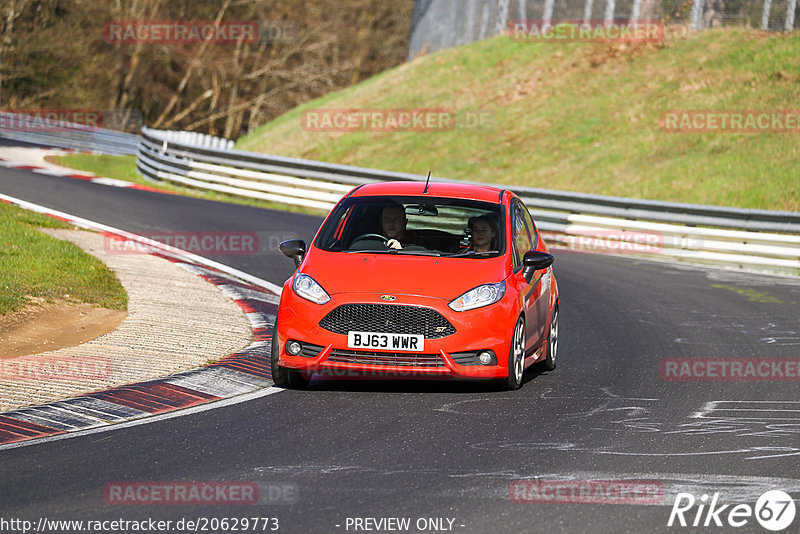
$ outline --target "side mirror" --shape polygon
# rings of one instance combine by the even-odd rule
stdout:
[[[535,272],[536,271],[550,267],[554,262],[554,257],[550,254],[538,251],[528,251],[523,257],[523,275],[528,283],[532,279]]]
[[[294,239],[281,242],[279,245],[279,249],[282,254],[292,259],[295,263],[295,267],[299,267],[305,255],[307,249],[304,241],[300,239]]]

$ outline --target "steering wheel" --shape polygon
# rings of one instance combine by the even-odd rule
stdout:
[[[362,240],[369,239],[377,239],[381,240],[384,245],[389,241],[388,237],[379,234],[373,233],[367,233],[361,235],[357,237],[351,242],[351,246],[357,242]]]

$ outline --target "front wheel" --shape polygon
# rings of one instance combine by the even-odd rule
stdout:
[[[508,375],[506,379],[502,381],[505,390],[516,390],[521,387],[524,370],[525,338],[525,324],[523,316],[518,319],[513,332],[511,346],[509,351],[508,368]]]
[[[278,364],[280,350],[277,333],[277,318],[273,330],[271,352],[271,372],[274,385],[278,387],[290,389],[297,389],[306,387],[310,381],[302,375],[299,371],[283,367]]]
[[[542,366],[545,371],[553,371],[556,367],[556,360],[558,345],[558,307],[557,304],[554,308],[552,317],[550,323],[547,345],[547,354]]]

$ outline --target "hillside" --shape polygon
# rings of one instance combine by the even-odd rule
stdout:
[[[692,133],[666,131],[658,125],[664,113],[673,110],[762,110],[799,109],[800,91],[800,35],[736,30],[712,30],[700,33],[670,32],[662,44],[605,44],[599,43],[531,44],[500,37],[431,54],[378,75],[359,84],[302,105],[268,123],[238,141],[236,148],[421,174],[431,170],[435,176],[623,196],[742,207],[800,211],[800,181],[796,163],[800,160],[800,129],[790,133],[738,133],[727,131]],[[324,132],[303,129],[304,114],[322,108],[387,109],[441,108],[458,112],[479,112],[490,121],[488,127],[447,129],[427,132],[350,131]]]

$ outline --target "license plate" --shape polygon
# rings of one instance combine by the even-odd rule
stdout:
[[[361,349],[379,349],[396,351],[419,352],[424,349],[424,335],[389,333],[348,331],[348,348]]]

